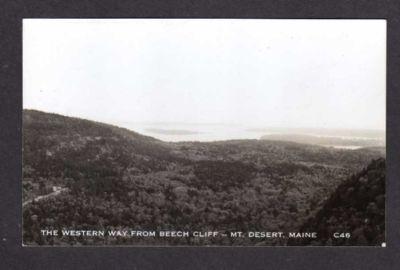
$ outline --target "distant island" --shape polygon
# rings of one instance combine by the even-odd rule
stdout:
[[[329,128],[296,128],[274,127],[267,127],[265,128],[255,128],[247,129],[247,131],[268,134],[302,134],[318,136],[335,137],[353,138],[374,139],[385,140],[385,130],[371,129],[361,129]]]
[[[385,146],[384,140],[369,138],[353,138],[326,136],[321,136],[301,134],[268,134],[270,135],[265,135],[260,138],[263,140],[288,141],[306,144],[313,144],[317,145],[344,148],[348,147],[349,148],[374,147],[378,146],[380,147]]]

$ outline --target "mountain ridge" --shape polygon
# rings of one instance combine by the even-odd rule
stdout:
[[[331,149],[326,147],[293,143],[256,140],[239,140],[208,142],[184,142],[172,143],[160,141],[125,129],[96,122],[41,112],[24,110],[23,133],[23,198],[26,203],[23,208],[24,222],[24,243],[28,245],[79,245],[126,244],[145,245],[153,243],[164,245],[196,245],[200,244],[221,245],[253,245],[259,243],[254,239],[208,239],[200,241],[193,238],[181,239],[80,239],[68,237],[56,239],[39,235],[38,228],[65,228],[107,229],[111,227],[157,229],[183,229],[192,230],[205,229],[223,231],[234,230],[295,230],[322,206],[325,197],[329,194],[352,173],[357,172],[372,160],[382,156],[381,152],[372,149],[350,150]],[[270,239],[268,245],[283,245],[282,239]],[[33,201],[39,196],[44,199]],[[52,197],[45,194],[57,194]]]

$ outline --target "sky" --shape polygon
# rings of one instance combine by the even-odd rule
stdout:
[[[211,123],[235,124],[259,127],[285,127],[385,129],[386,83],[386,20],[279,20],[249,19],[23,19],[23,107],[109,123],[131,122],[184,123],[198,124]]]

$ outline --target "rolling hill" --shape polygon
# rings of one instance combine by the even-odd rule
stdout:
[[[294,241],[290,244],[325,245],[382,245],[385,241],[385,160],[382,158],[373,161],[364,169],[358,173],[351,176],[344,182],[339,185],[315,216],[306,221],[300,230],[309,231],[314,231],[318,233],[318,240],[308,240]]]
[[[131,245],[253,245],[257,244],[278,245],[287,244],[286,239],[269,239],[265,241],[246,238],[121,238],[117,237],[89,238],[64,236],[60,237],[49,237],[40,235],[40,229],[55,229],[70,228],[86,230],[128,229],[157,230],[185,230],[246,231],[251,230],[290,231],[297,230],[321,209],[327,197],[352,174],[357,173],[373,160],[383,157],[382,149],[366,148],[354,150],[335,149],[299,143],[265,140],[239,140],[208,142],[165,142],[125,129],[101,123],[31,110],[23,110],[23,240],[25,245],[103,245],[108,244]]]

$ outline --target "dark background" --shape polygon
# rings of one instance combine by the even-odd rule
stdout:
[[[399,69],[400,57],[400,32],[399,28],[400,12],[400,1],[390,0],[371,1],[365,0],[353,1],[347,0],[315,0],[291,1],[287,0],[249,1],[205,1],[197,0],[183,1],[155,0],[129,1],[49,0],[43,1],[35,0],[0,0],[0,269],[327,269],[398,269],[400,262],[400,109]],[[387,248],[365,247],[200,247],[123,247],[119,248],[107,247],[51,247],[23,248],[21,244],[21,157],[22,77],[22,18],[142,18],[331,18],[355,18],[387,19],[387,147]]]

